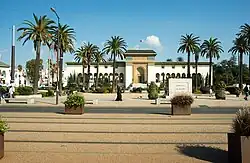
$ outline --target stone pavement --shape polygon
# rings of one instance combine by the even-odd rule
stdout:
[[[86,100],[91,100],[98,99],[98,104],[94,106],[102,107],[114,106],[117,107],[121,106],[126,107],[153,107],[151,106],[160,107],[170,107],[170,103],[168,104],[155,105],[153,100],[148,100],[147,95],[148,94],[136,93],[126,93],[122,94],[123,96],[123,101],[118,102],[113,100],[116,98],[116,94],[97,94],[85,93],[83,94]],[[196,97],[193,104],[192,103],[192,108],[207,107],[205,108],[214,107],[237,107],[241,108],[243,107],[250,106],[250,101],[247,101],[243,100],[244,96],[237,97],[233,95],[227,95],[227,99],[225,100],[216,100],[215,97],[210,97],[207,95],[197,95],[197,99]],[[33,106],[55,106],[55,97],[46,97],[48,98],[36,99],[36,104],[30,104]],[[59,106],[64,106],[63,102],[66,100],[66,96],[63,96],[59,98],[59,102],[60,100]],[[11,104],[0,104],[3,105],[13,105]],[[94,105],[87,105],[89,106],[93,106]],[[195,94],[194,97],[196,96]]]
[[[67,115],[52,113],[7,113],[2,113],[6,118],[10,125],[10,131],[5,134],[5,157],[0,161],[4,163],[53,163],[57,162],[64,163],[94,163],[98,162],[105,163],[164,163],[173,162],[177,163],[216,162],[227,162],[227,132],[230,131],[232,119],[234,115],[230,114],[211,115],[207,114],[205,115],[197,114],[189,116],[175,116],[151,114],[95,114],[73,115]]]

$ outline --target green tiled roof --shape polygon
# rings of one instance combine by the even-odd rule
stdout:
[[[127,53],[126,51],[125,56],[127,56],[134,55],[132,56],[137,55],[140,56],[138,55],[145,56],[156,56],[157,55],[155,51],[154,50],[150,50],[136,49],[138,50],[130,49],[132,50],[127,50]]]
[[[169,61],[171,62],[165,61],[167,62],[155,62],[155,65],[187,65],[187,62],[175,62]],[[209,62],[198,62],[198,65],[209,65]],[[190,65],[195,65],[195,62],[190,62]]]
[[[117,60],[116,65],[120,67],[125,67],[125,62],[123,61],[118,61]],[[69,65],[83,65],[81,63],[75,62],[67,62],[64,64]],[[110,61],[106,62],[103,62],[98,65],[112,65],[113,62],[108,62]],[[91,65],[97,65],[97,63],[91,63]]]
[[[0,62],[0,67],[7,68],[11,67],[7,64],[1,61]]]

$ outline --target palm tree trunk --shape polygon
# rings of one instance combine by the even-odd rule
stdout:
[[[190,72],[190,52],[188,50],[188,61],[187,65],[188,63],[187,74],[187,78],[190,78],[191,77]]]
[[[242,65],[243,57],[243,53],[240,53],[240,59],[239,63],[240,61],[239,65],[240,69],[240,73],[238,74],[240,74],[239,85],[240,90],[242,90],[242,84],[243,80],[242,71]]]
[[[34,94],[37,94],[38,92],[38,83],[40,75],[39,71],[40,69],[40,54],[41,42],[38,41],[37,44],[36,50],[36,54],[35,69],[34,82],[33,84]]]
[[[196,58],[195,63],[195,75],[196,73],[195,80],[195,92],[197,90],[198,80],[198,73],[197,75],[198,67],[198,60]]]
[[[212,75],[211,77],[212,71],[212,57],[210,54],[209,61],[209,88],[211,88],[211,87],[212,82],[211,84],[212,79]]]
[[[61,48],[60,50],[60,56],[59,67],[60,65],[59,70],[59,95],[61,95],[62,91],[62,85],[63,87],[62,78],[63,64],[63,52]]]
[[[248,84],[250,84],[250,54],[248,54],[249,56],[249,73],[248,80]]]
[[[85,86],[85,66],[83,60],[82,62],[82,76],[83,82],[82,80],[83,84],[83,90]]]
[[[96,79],[95,88],[96,90],[98,86],[98,82],[99,78],[98,79],[99,73],[99,63],[97,63]]]
[[[88,71],[87,69],[88,73],[87,86],[87,92],[89,92],[90,84],[90,64],[88,64]]]
[[[115,68],[116,64],[115,55],[114,53],[113,60],[113,75],[112,79],[113,77],[112,86],[112,94],[115,90]]]

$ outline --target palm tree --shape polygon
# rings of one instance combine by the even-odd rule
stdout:
[[[190,55],[191,53],[195,53],[195,49],[199,48],[199,37],[195,36],[191,33],[190,35],[186,34],[186,36],[181,35],[180,46],[178,50],[177,49],[178,54],[179,52],[184,53],[186,52],[188,54],[187,65],[188,63],[187,73],[187,77],[189,78],[191,77],[190,72]]]
[[[86,61],[87,63],[86,59],[86,55],[85,55],[83,46],[81,46],[81,47],[77,49],[74,55],[75,55],[74,60],[78,62],[79,64],[81,61],[82,65],[82,75],[83,87],[85,87],[85,71]]]
[[[63,62],[63,54],[68,52],[73,53],[74,51],[74,41],[76,40],[75,36],[75,32],[73,28],[70,28],[70,26],[66,24],[64,25],[59,24],[59,28],[58,26],[53,26],[53,41],[55,45],[55,47],[58,47],[58,28],[59,30],[59,34],[60,44],[60,48],[59,46],[60,51],[59,72],[59,91],[61,94],[62,88],[62,80]],[[56,50],[58,49],[56,48],[55,48]]]
[[[212,38],[212,37],[208,40],[204,40],[204,41],[201,46],[201,56],[205,56],[206,54],[206,58],[209,58],[209,65],[210,63],[209,70],[209,85],[211,89],[212,73],[212,59],[215,58],[219,59],[221,51],[222,52],[224,52],[222,48],[221,43],[217,38]]]
[[[21,77],[20,72],[21,74],[23,67],[22,69],[22,65],[18,65],[17,68],[19,72],[19,87],[20,85],[20,79]]]
[[[95,89],[96,89],[98,85],[98,83],[99,77],[98,79],[99,73],[99,64],[102,62],[106,62],[105,58],[104,60],[105,53],[102,52],[98,50],[94,55],[93,58],[94,62],[97,64],[96,69],[96,74]]]
[[[33,41],[33,45],[36,52],[36,62],[35,67],[34,86],[33,84],[34,90],[34,94],[37,94],[38,90],[39,71],[40,59],[40,51],[42,42],[44,45],[51,37],[51,32],[52,26],[54,23],[55,22],[51,20],[45,15],[38,18],[34,13],[33,16],[35,21],[34,22],[27,20],[25,20],[23,24],[25,26],[20,28],[16,31],[22,31],[21,35],[18,39],[20,42],[20,40],[24,40],[23,42],[23,46],[28,40],[32,40]]]
[[[198,76],[198,64],[200,52],[200,48],[198,48],[196,49],[194,55],[195,53],[195,75],[196,73],[195,80],[195,90],[197,90]]]
[[[107,54],[110,54],[113,60],[113,72],[112,89],[112,93],[114,92],[115,88],[115,74],[116,62],[116,58],[120,58],[122,61],[124,57],[124,54],[127,50],[127,44],[123,38],[119,36],[112,36],[110,40],[107,40],[105,44],[104,43],[104,47],[103,51]]]
[[[228,52],[232,52],[232,54],[240,53],[239,54],[239,63],[240,71],[239,76],[240,74],[239,85],[240,89],[242,89],[243,78],[242,75],[242,66],[243,58],[243,54],[248,54],[250,50],[250,48],[245,38],[246,37],[240,36],[233,41],[234,46],[230,49],[229,50]]]
[[[96,45],[92,44],[89,41],[88,43],[84,43],[84,44],[81,50],[82,56],[84,56],[86,64],[87,64],[87,75],[88,73],[87,82],[87,91],[89,91],[90,83],[90,68],[92,61],[93,55],[98,51],[98,47]]]
[[[244,37],[246,40],[249,46],[250,44],[250,25],[249,24],[245,24],[241,26],[240,29],[240,33],[238,34],[240,37]],[[250,77],[250,53],[249,56],[249,67],[248,65],[249,69],[249,79]]]

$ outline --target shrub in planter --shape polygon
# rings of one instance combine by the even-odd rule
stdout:
[[[153,82],[151,82],[148,89],[148,98],[151,99],[157,99],[158,97],[158,90],[159,92],[157,85]]]
[[[16,93],[19,95],[32,95],[33,93],[33,88],[28,86],[23,87],[21,86],[22,87],[17,87],[16,89]]]
[[[171,114],[174,115],[190,115],[191,113],[191,104],[192,104],[194,100],[192,96],[183,94],[184,95],[178,95],[174,96],[171,100]]]
[[[142,88],[141,87],[135,88],[135,87],[129,92],[134,93],[142,93]]]
[[[64,103],[65,105],[65,114],[83,114],[84,110],[83,112],[85,102],[84,97],[76,94],[72,94],[70,95],[69,95]]]
[[[239,96],[241,92],[239,88],[234,86],[228,86],[227,88],[226,86],[226,91],[227,91],[231,94],[236,95],[238,97]]]
[[[9,127],[7,123],[3,118],[4,117],[0,117],[0,159],[4,157],[4,133],[8,131]]]
[[[249,163],[250,161],[250,154],[249,156],[250,148],[250,138],[249,140],[250,132],[250,111],[248,108],[245,108],[241,109],[237,112],[232,124],[232,133],[228,133],[228,159],[229,163]]]
[[[225,100],[226,98],[225,93],[225,89],[226,85],[223,81],[219,81],[221,82],[216,83],[215,88],[215,95],[216,99],[220,99]]]
[[[209,94],[210,92],[210,88],[208,87],[201,87],[200,90],[201,93],[204,94]]]

